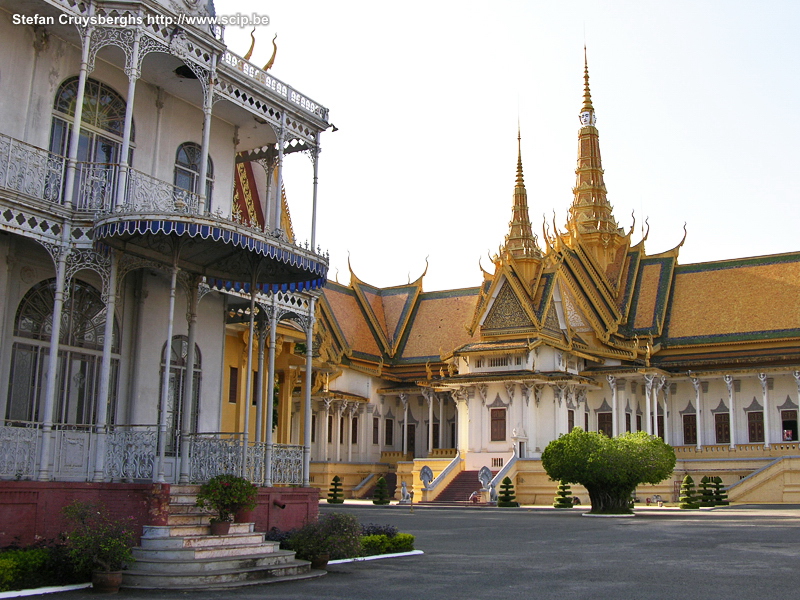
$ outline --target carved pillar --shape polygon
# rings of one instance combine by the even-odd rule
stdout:
[[[283,172],[284,148],[286,132],[285,117],[285,111],[281,116],[281,126],[278,133],[277,148],[277,159],[276,163],[277,173],[277,181],[275,187],[273,219],[272,227],[274,231],[279,230],[281,226],[282,191],[283,181]]]
[[[346,405],[346,401],[338,401],[335,412],[335,435],[334,439],[335,449],[335,458],[336,462],[341,462],[341,443],[343,436],[341,429],[342,423],[343,412]]]
[[[311,230],[311,237],[310,242],[312,251],[314,251],[316,244],[316,224],[317,206],[318,184],[318,171],[319,155],[321,151],[320,146],[320,135],[318,131],[315,135],[315,145],[312,150],[313,172],[313,186],[312,207]]]
[[[309,487],[310,481],[311,426],[312,425],[311,404],[312,377],[313,361],[313,338],[314,310],[316,298],[312,297],[309,302],[309,311],[306,324],[306,366],[304,391],[303,458],[303,487]]]
[[[735,420],[734,393],[733,378],[731,375],[727,374],[722,377],[728,389],[729,409],[729,418],[730,440],[730,448],[735,450],[735,437],[736,439]]]
[[[664,432],[663,430],[665,444],[671,444],[671,431],[669,415],[669,385],[670,385],[665,376],[660,377],[660,389],[663,390],[663,400],[664,422]]]
[[[106,310],[106,320],[104,330],[104,340],[102,353],[100,379],[97,400],[96,432],[97,440],[93,481],[100,482],[104,480],[104,471],[108,414],[108,406],[110,394],[111,353],[113,348],[114,322],[116,299],[116,287],[118,258],[115,251],[111,250],[110,258],[109,273],[103,293]]]
[[[770,420],[769,416],[770,412],[769,407],[768,378],[766,373],[759,373],[758,376],[762,388],[763,410],[764,438],[764,447],[768,449],[770,446]]]
[[[433,402],[434,392],[431,390],[426,390],[424,394],[428,407],[428,427],[427,454],[429,457],[432,453],[433,447]]]
[[[619,419],[618,410],[618,403],[617,392],[616,377],[612,375],[608,375],[607,378],[611,390],[612,406],[612,433],[613,437],[618,437],[618,423]]]
[[[197,308],[200,297],[198,287],[200,282],[199,278],[192,278],[189,286],[187,298],[188,309],[186,314],[188,327],[187,342],[186,372],[181,411],[180,474],[179,483],[184,484],[189,484],[189,452],[190,442],[189,437],[192,427],[192,411],[194,404],[194,370],[197,321]]]
[[[462,458],[468,450],[469,446],[469,410],[467,397],[463,390],[457,390],[450,393],[455,403],[457,416],[456,433],[457,438],[455,441],[456,448]]]
[[[399,396],[401,401],[403,405],[404,416],[403,425],[401,433],[402,437],[402,443],[403,453],[407,455],[408,449],[407,444],[408,438],[407,434],[408,428],[408,397],[406,393],[401,393]]]
[[[444,412],[444,403],[445,399],[443,395],[439,393],[438,397],[439,403],[439,439],[438,437],[439,444],[439,448],[445,448],[445,430],[446,422]]]
[[[201,149],[200,168],[198,187],[199,204],[198,213],[202,214],[205,211],[212,212],[211,199],[206,197],[206,186],[208,171],[208,162],[213,103],[217,58],[216,53],[212,53],[211,60],[211,70],[209,74],[209,81],[204,84],[204,104],[203,109],[204,117]]]
[[[129,79],[123,135],[123,141],[119,159],[120,171],[115,205],[120,208],[126,201],[126,193],[128,173],[130,167],[129,160],[130,140],[132,128],[132,120],[136,82],[140,76],[139,65],[139,57],[141,28],[137,27],[134,31],[134,35],[131,54],[125,68],[125,72]]]
[[[244,418],[242,445],[242,471],[240,475],[247,478],[248,474],[247,470],[250,435],[250,419],[253,389],[253,356],[255,332],[255,318],[256,292],[255,277],[250,283],[250,301],[247,345],[246,349],[247,355],[245,370],[246,374],[245,391],[245,396],[243,404]]]
[[[266,338],[268,326],[268,318],[262,318],[259,324],[257,333],[258,343],[258,356],[257,361],[258,369],[256,373],[256,415],[255,442],[260,443],[264,442],[264,381],[266,342]],[[259,305],[260,311],[264,310],[263,305]]]
[[[648,435],[653,435],[652,421],[651,416],[651,396],[653,385],[654,375],[645,374],[644,376],[646,384],[645,405],[645,429]]]
[[[168,409],[169,384],[171,365],[171,351],[173,334],[176,285],[178,269],[176,256],[171,270],[170,287],[170,295],[168,312],[167,339],[165,350],[165,362],[161,394],[161,408],[159,420],[159,431],[158,436],[159,448],[158,463],[154,480],[159,483],[165,483],[164,468],[166,445],[167,415]]]
[[[94,27],[90,25],[82,31],[82,51],[75,105],[75,110],[70,137],[64,192],[64,203],[69,209],[74,205],[74,184],[82,118],[86,82],[89,70],[89,60],[92,34]],[[94,15],[94,3],[90,3],[89,8],[90,20]]]
[[[696,447],[698,451],[702,448],[702,430],[701,403],[702,383],[697,377],[691,377],[691,381],[695,391],[695,397],[696,411],[695,415],[696,423]]]
[[[326,398],[323,402],[324,410],[324,428],[323,435],[321,438],[323,451],[322,460],[327,463],[328,460],[328,452],[330,440],[329,437],[329,423],[330,417],[331,399]]]
[[[265,447],[266,445],[265,460],[265,487],[272,487],[273,426],[275,375],[276,336],[277,320],[277,314],[275,293],[272,293],[272,304],[268,314],[269,318],[269,342],[267,376],[267,405]]]

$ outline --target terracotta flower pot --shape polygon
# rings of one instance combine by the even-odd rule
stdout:
[[[210,524],[210,530],[211,535],[226,535],[230,532],[231,521],[212,521]]]
[[[92,576],[92,591],[96,593],[118,593],[122,580],[122,571],[93,571]]]

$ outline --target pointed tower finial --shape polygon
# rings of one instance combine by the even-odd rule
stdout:
[[[612,208],[606,197],[607,193],[604,182],[598,131],[595,125],[595,115],[589,85],[588,60],[584,45],[584,96],[580,115],[581,127],[579,131],[578,156],[576,172],[576,183],[573,189],[574,199],[570,211],[567,228],[574,238],[587,234],[617,233],[618,227],[612,213]]]
[[[538,246],[536,237],[532,231],[529,215],[527,200],[527,194],[524,182],[521,155],[521,136],[520,127],[518,122],[518,159],[512,211],[512,219],[509,225],[509,232],[505,239],[505,248],[515,259],[541,257],[541,251]]]
[[[583,126],[591,125],[595,125],[596,121],[596,115],[592,103],[589,82],[588,62],[586,45],[584,45],[584,61],[585,65],[584,70],[584,97],[580,115],[580,121]]]
[[[524,189],[524,184],[522,164],[521,157],[521,134],[519,120],[518,121],[518,157],[517,170],[516,185],[517,187],[522,186]]]

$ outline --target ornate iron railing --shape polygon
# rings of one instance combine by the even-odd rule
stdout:
[[[245,59],[231,52],[226,50],[218,67],[223,72],[226,66],[237,70],[273,93],[278,95],[305,111],[327,122],[329,110],[290,86],[284,83],[265,71],[257,67]]]
[[[217,475],[229,473],[237,475],[241,474],[243,440],[236,434],[202,433],[200,434],[191,434],[189,442],[189,479],[195,483],[202,483]]]
[[[76,164],[75,185],[75,191],[73,195],[73,205],[77,210],[95,213],[101,211],[107,206],[113,206],[117,195],[119,164],[81,162]]]
[[[141,479],[152,480],[155,472],[155,462],[158,446],[158,430],[156,425],[149,425],[133,426],[116,426],[110,427],[106,437],[105,478],[111,480],[134,480]]]
[[[0,187],[19,192],[31,197],[44,201],[58,204],[62,203],[62,183],[65,170],[65,158],[49,152],[5,135],[0,134]]]
[[[267,480],[267,444],[260,442],[248,442],[247,458],[242,471],[243,441],[240,434],[203,433],[190,435],[189,452],[189,478],[194,483],[202,483],[217,475],[226,473],[242,475],[257,485],[264,485]],[[272,485],[301,485],[303,481],[303,447],[294,445],[273,444],[271,475]]]
[[[0,478],[31,479],[35,476],[35,469],[38,452],[39,429],[37,424],[25,422],[8,422],[0,427]]]
[[[272,466],[271,468],[273,485],[283,484],[300,485],[303,481],[303,446],[279,444],[274,444],[272,454]]]
[[[198,195],[136,170],[130,168],[127,179],[127,196],[124,203],[117,207],[110,206],[106,208],[107,212],[137,213],[142,212],[152,212],[175,213],[198,215],[205,213],[205,207],[201,206]]]

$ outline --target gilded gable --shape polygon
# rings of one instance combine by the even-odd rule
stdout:
[[[484,329],[506,329],[518,327],[533,327],[533,323],[524,310],[519,300],[508,282],[505,282],[497,296],[483,324]]]

